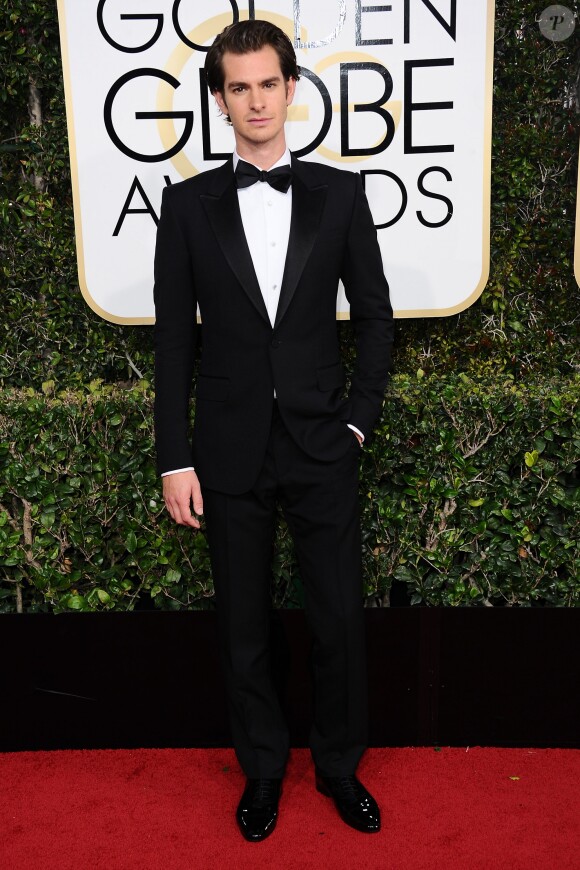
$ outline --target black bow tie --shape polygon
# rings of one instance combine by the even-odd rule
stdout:
[[[281,192],[286,193],[292,182],[292,170],[289,164],[277,167],[269,171],[260,170],[251,164],[243,160],[239,160],[235,170],[236,183],[238,188],[245,188],[250,186],[259,181],[266,182],[272,187]]]

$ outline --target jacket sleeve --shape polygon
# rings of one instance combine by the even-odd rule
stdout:
[[[163,193],[161,212],[157,233],[154,266],[154,297],[156,321],[154,332],[155,360],[155,396],[154,415],[158,473],[193,465],[189,433],[189,402],[195,353],[197,326],[196,321],[197,301],[190,258],[184,234],[176,213],[171,188],[166,188]]]
[[[349,233],[342,265],[341,275],[347,298],[350,304],[350,318],[354,329],[356,345],[356,362],[349,396],[352,409],[349,422],[368,435],[372,429],[380,412],[391,365],[391,351],[394,333],[393,314],[376,231],[366,196],[363,189],[360,175],[353,174],[355,190]]]

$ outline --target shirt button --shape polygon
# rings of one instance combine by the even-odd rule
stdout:
[[[270,206],[272,206],[272,201],[267,201],[267,205]]]
[[[278,286],[277,284],[273,284],[272,287],[273,290],[276,290]]]
[[[271,247],[276,247],[276,242],[271,242]]]

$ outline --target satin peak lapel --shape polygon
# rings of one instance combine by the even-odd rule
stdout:
[[[215,187],[216,193],[200,195],[209,221],[216,235],[225,259],[240,282],[247,295],[261,316],[270,324],[267,311],[259,285],[244,232],[234,178],[231,167],[227,173],[228,164],[224,164],[218,178],[219,183]]]
[[[312,251],[319,227],[327,191],[327,185],[323,184],[312,187],[302,180],[300,170],[297,171],[298,161],[293,160],[294,178],[292,189],[292,214],[287,257],[274,328],[278,326],[288,309],[307,261]]]

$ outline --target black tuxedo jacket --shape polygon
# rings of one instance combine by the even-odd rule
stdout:
[[[275,325],[270,324],[243,230],[231,158],[224,165],[164,189],[155,255],[156,439],[159,472],[195,465],[202,486],[235,495],[251,489],[263,462],[269,435],[274,389],[285,425],[298,445],[310,456],[323,461],[336,460],[352,445],[353,435],[346,422],[369,434],[379,413],[388,376],[393,330],[392,310],[375,229],[359,175],[293,158],[292,216],[287,257]],[[339,278],[344,282],[356,336],[357,362],[348,396],[344,396],[345,378],[340,359],[336,320],[336,301]],[[188,434],[189,402],[197,337],[196,310],[198,303],[202,322],[201,360],[195,390],[195,416],[192,446]]]

